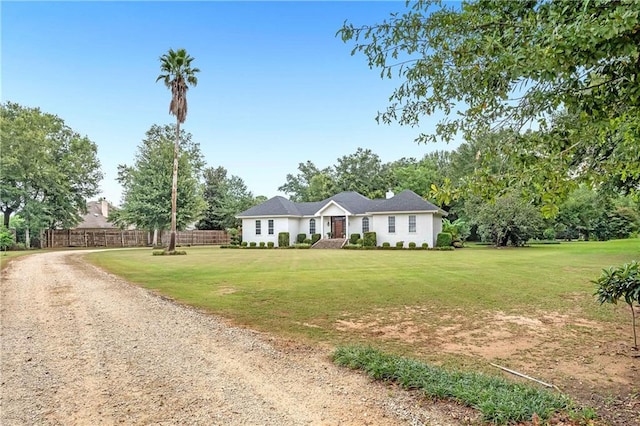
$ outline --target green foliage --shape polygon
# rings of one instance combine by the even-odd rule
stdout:
[[[145,138],[139,146],[133,166],[118,165],[118,181],[123,187],[123,202],[120,209],[114,213],[113,221],[122,226],[133,225],[140,229],[168,229],[171,222],[171,213],[172,169],[174,150],[173,140],[176,128],[173,124],[165,126],[153,125],[147,132]],[[193,142],[189,133],[181,131],[180,136],[179,174],[177,190],[180,195],[177,200],[177,228],[182,229],[200,217],[205,207],[199,182],[204,161],[198,144]]]
[[[297,249],[308,249],[312,246],[310,244],[302,243],[295,243],[293,247]]]
[[[86,210],[86,200],[98,192],[100,182],[103,176],[97,154],[97,145],[86,137],[82,137],[65,124],[63,120],[54,115],[42,112],[37,108],[28,108],[12,102],[0,103],[0,210],[4,215],[3,225],[8,227],[11,213],[19,213],[26,222],[26,229],[37,230],[45,228],[65,228],[77,226],[81,219],[80,213]]]
[[[299,243],[304,243],[304,241],[306,238],[306,234],[304,233],[299,233],[298,235],[297,233],[296,242]]]
[[[303,241],[304,244],[312,245],[312,240],[309,238],[305,238]]]
[[[491,131],[509,130],[512,136],[504,144],[504,151],[515,161],[507,176],[512,182],[530,181],[546,217],[554,217],[559,202],[571,187],[570,179],[601,182],[605,181],[624,191],[636,191],[640,182],[640,164],[637,160],[637,141],[640,134],[640,69],[636,66],[640,58],[640,13],[635,0],[596,2],[587,0],[571,1],[471,1],[452,6],[436,0],[407,3],[407,13],[395,13],[382,23],[357,26],[347,22],[338,32],[343,41],[354,41],[352,54],[363,53],[370,67],[380,68],[382,78],[397,78],[401,83],[390,96],[390,105],[376,117],[379,122],[418,126],[423,117],[441,113],[444,118],[436,126],[435,134],[418,136],[417,141],[452,140],[461,133],[468,142]],[[489,180],[491,174],[478,168],[478,173]],[[536,127],[535,131],[521,132],[525,127]],[[567,115],[567,119],[558,119],[558,113]],[[453,114],[462,105],[460,114]]]
[[[430,365],[411,359],[388,354],[369,347],[350,346],[337,348],[332,357],[335,363],[341,366],[364,371],[375,380],[396,383],[405,389],[418,389],[427,396],[438,399],[449,399],[477,409],[482,413],[482,420],[496,424],[507,424],[531,421],[535,414],[543,421],[549,420],[553,415],[568,410],[573,404],[567,397],[531,385],[511,382],[504,379],[478,373],[453,371]]]
[[[257,245],[257,243],[255,242],[250,242],[249,245],[249,247],[256,247]]]
[[[480,206],[475,217],[478,226],[478,230],[485,241],[490,241],[496,246],[505,246],[508,244],[515,246],[523,246],[529,239],[538,235],[543,226],[541,214],[539,210],[529,203],[521,199],[514,194],[508,194],[495,200],[495,203],[485,203]]]
[[[190,66],[194,58],[187,53],[185,49],[179,49],[176,51],[169,49],[169,51],[160,57],[161,67],[161,74],[157,77],[156,82],[162,80],[166,87],[170,89],[172,94],[169,112],[176,117],[178,123],[184,123],[187,115],[187,103],[186,94],[189,85],[196,86],[198,82],[196,74],[201,71],[197,68]]]
[[[0,225],[0,250],[5,251],[10,248],[15,244],[15,238],[13,233],[3,225]]]
[[[543,232],[543,238],[546,240],[555,240],[556,236],[556,233],[554,228],[546,228]]]
[[[640,304],[640,264],[634,260],[617,268],[611,267],[608,269],[603,269],[599,278],[593,281],[598,287],[595,294],[600,304],[607,303],[617,304],[619,299],[624,299],[631,309],[633,322],[632,323],[634,342],[634,348],[638,350],[638,345],[636,331],[636,319],[633,304],[636,303]]]
[[[358,243],[358,241],[361,237],[359,233],[353,233],[350,235],[349,242],[349,243],[354,245]]]
[[[274,244],[275,245],[273,241],[268,241],[267,243],[267,247],[270,249],[274,248]]]
[[[221,166],[216,168],[208,167],[203,171],[204,183],[203,198],[207,205],[204,211],[202,219],[196,223],[196,228],[203,230],[211,229],[218,230],[237,227],[241,224],[241,220],[235,218],[237,214],[258,204],[258,199],[253,196],[242,179],[237,176],[227,176],[227,170]]]
[[[398,248],[403,248],[404,246],[404,241],[399,241],[395,243],[395,247]]]
[[[465,241],[469,237],[471,228],[467,222],[460,218],[457,219],[452,222],[448,218],[443,218],[442,223],[443,228],[443,232],[450,233],[453,241]]]
[[[246,247],[248,246],[248,242],[246,241],[242,241],[241,243],[241,247]]]
[[[383,248],[390,248],[391,246],[392,245],[388,242],[383,242],[382,245]]]
[[[281,247],[288,247],[290,244],[290,236],[289,232],[280,232],[278,235],[278,246]]]
[[[451,234],[447,232],[442,232],[437,235],[436,244],[437,249],[438,248],[445,247],[450,247],[452,243],[453,239]]]
[[[416,247],[416,243],[414,242],[409,242],[408,247],[411,249],[415,249]]]
[[[427,249],[429,248],[429,244],[425,242],[421,244],[421,246],[423,249]]]
[[[312,235],[311,241],[312,245],[314,244],[321,239],[321,234],[317,233],[316,233]]]
[[[260,247],[263,248],[266,246],[265,242],[263,241],[262,240],[259,244]]]
[[[167,256],[182,255],[186,255],[187,253],[186,251],[172,250],[173,251],[163,250],[156,250],[152,251],[152,256],[164,256],[169,255]]]
[[[363,246],[366,247],[373,247],[377,246],[377,236],[375,232],[371,231],[369,232],[365,232],[363,236]]]

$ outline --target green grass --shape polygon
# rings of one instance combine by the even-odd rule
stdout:
[[[10,262],[12,260],[18,257],[34,253],[34,251],[7,251],[5,252],[0,252],[0,270],[5,268]]]
[[[542,388],[520,383],[514,383],[501,378],[470,372],[453,371],[430,365],[414,360],[387,354],[368,347],[351,347],[339,347],[333,354],[333,361],[339,365],[364,371],[373,379],[396,383],[406,389],[418,389],[430,398],[453,400],[478,410],[482,415],[482,421],[498,424],[529,421],[535,413],[544,421],[549,420],[552,416],[566,411],[574,405],[567,397]]]
[[[530,313],[540,310],[562,312],[578,309],[586,319],[613,320],[613,311],[597,306],[592,296],[595,285],[589,281],[599,275],[602,268],[623,263],[638,257],[640,250],[640,239],[603,242],[566,243],[515,249],[496,249],[485,247],[473,247],[452,252],[422,251],[278,250],[227,250],[215,248],[187,248],[188,256],[153,256],[150,250],[107,251],[88,255],[90,261],[122,277],[185,303],[194,305],[229,318],[240,324],[289,336],[306,335],[315,338],[322,336],[330,339],[338,334],[334,326],[338,319],[359,317],[376,309],[394,309],[409,306],[428,306],[435,313],[461,310],[470,316],[479,311],[496,311]]]

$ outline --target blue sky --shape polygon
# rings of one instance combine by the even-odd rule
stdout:
[[[358,24],[372,24],[388,17],[389,13],[405,10],[403,2],[1,2],[2,102],[10,101],[58,115],[67,125],[96,143],[105,178],[101,183],[102,196],[119,205],[122,191],[116,180],[117,164],[133,164],[137,147],[152,124],[170,124],[176,120],[167,113],[171,94],[161,82],[154,83],[159,73],[159,57],[169,49],[186,48],[200,70],[198,86],[188,91],[189,114],[183,127],[199,143],[208,166],[224,166],[231,174],[240,176],[255,195],[275,196],[289,173],[296,173],[298,163],[310,160],[321,168],[334,164],[337,158],[355,152],[358,147],[369,148],[386,162],[405,157],[418,157],[437,149],[455,149],[454,145],[419,145],[413,141],[420,131],[432,131],[437,118],[424,118],[420,128],[379,125],[374,120],[377,111],[384,109],[397,80],[380,80],[379,69],[370,70],[363,55],[350,56],[352,45],[343,43],[335,34],[345,20]]]

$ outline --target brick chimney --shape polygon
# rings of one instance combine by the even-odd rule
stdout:
[[[108,202],[104,199],[102,200],[101,201],[101,212],[103,217],[108,218],[109,211],[109,207]]]

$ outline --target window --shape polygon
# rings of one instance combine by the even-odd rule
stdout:
[[[389,216],[388,219],[388,232],[391,233],[395,233],[395,216]]]
[[[273,235],[274,233],[274,220],[268,220],[268,233],[269,235]]]
[[[414,215],[410,215],[408,218],[408,231],[411,233],[415,233],[416,231],[416,216]]]
[[[255,234],[257,235],[261,235],[261,222],[260,220],[256,220],[255,225]]]
[[[316,233],[316,220],[312,218],[309,222],[309,234],[312,235]]]
[[[364,217],[362,220],[362,232],[363,234],[367,232],[369,232],[369,219],[368,217]]]

